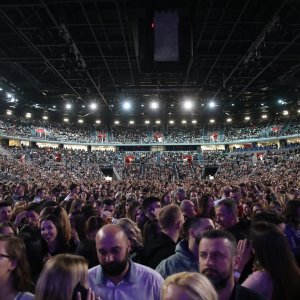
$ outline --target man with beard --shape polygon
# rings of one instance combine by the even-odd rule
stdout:
[[[100,265],[94,267],[89,270],[89,282],[91,289],[95,292],[95,296],[107,300],[159,300],[163,279],[158,273],[151,269],[142,265],[133,262],[129,260],[130,244],[126,235],[122,228],[118,225],[112,224],[108,224],[101,228],[96,235],[96,245],[97,253]]]
[[[206,276],[207,276],[214,286],[218,294],[220,300],[260,300],[264,299],[259,295],[250,290],[235,283],[234,276],[234,265],[236,265],[238,261],[236,254],[237,248],[236,240],[232,234],[228,232],[219,230],[212,230],[203,233],[203,235],[199,245],[199,260],[200,272]]]
[[[183,239],[176,245],[175,254],[165,259],[157,266],[156,270],[165,278],[173,274],[183,272],[198,272],[199,270],[198,262],[199,248],[199,243],[204,232],[215,228],[214,224],[212,220],[208,218],[203,218],[195,216],[185,221],[183,225]]]

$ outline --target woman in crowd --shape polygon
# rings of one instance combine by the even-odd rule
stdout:
[[[29,265],[26,256],[26,251],[24,242],[19,238],[15,236],[11,235],[4,235],[0,234],[0,299],[7,300],[27,300],[34,299],[34,295],[28,292],[31,287],[31,282],[29,270]]]
[[[286,299],[293,300],[300,299],[300,288],[299,284],[300,280],[300,271],[297,266],[296,262],[285,238],[278,226],[270,223],[263,222],[259,222],[252,225],[250,236],[255,257],[255,263],[256,271],[251,274],[243,283],[242,285],[259,293],[269,300],[279,300]]]
[[[36,288],[36,300],[83,300],[95,300],[95,295],[88,287],[88,264],[84,258],[76,255],[66,254],[60,254],[51,258],[47,261],[39,278]]]
[[[283,232],[287,240],[291,250],[295,256],[298,264],[300,267],[300,200],[291,200],[287,202],[287,203],[284,210],[283,215],[285,219],[284,228]]]
[[[214,201],[213,196],[210,194],[205,194],[200,198],[198,206],[196,207],[199,207],[199,215],[202,217],[209,218],[213,220],[215,220],[215,216]]]
[[[141,263],[142,261],[142,256],[141,258],[143,247],[143,240],[142,236],[141,231],[137,225],[131,219],[127,218],[123,218],[118,220],[118,225],[120,225],[124,230],[130,242],[131,249],[130,250],[130,259],[134,261],[134,262]]]
[[[162,300],[179,300],[183,299],[188,300],[217,300],[218,298],[217,294],[209,280],[203,275],[199,273],[191,272],[182,272],[169,276],[164,282],[162,289]]]
[[[85,233],[85,238],[81,239],[78,245],[77,245],[75,253],[82,256],[86,258],[88,262],[89,268],[91,268],[99,264],[96,248],[95,239],[97,233],[100,228],[105,225],[104,221],[99,217],[95,216],[91,216],[86,222],[84,231]]]
[[[18,230],[17,229],[12,222],[8,221],[3,221],[5,222],[0,223],[0,234],[9,235],[16,235],[18,234]]]
[[[57,216],[53,215],[47,215],[42,218],[40,224],[42,240],[42,249],[44,256],[44,260],[47,260],[51,256],[56,255],[60,253],[68,253],[73,251],[73,250],[70,244],[71,237],[70,226],[67,228],[62,226],[62,222]]]

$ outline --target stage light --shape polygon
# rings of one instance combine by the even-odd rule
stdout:
[[[197,120],[192,120],[192,124],[197,124]]]
[[[70,103],[67,103],[65,106],[66,109],[69,110],[73,107],[72,106]]]
[[[134,120],[130,120],[129,123],[129,124],[133,125],[135,123]]]
[[[148,124],[146,125],[150,124],[150,121],[149,120],[145,120],[145,124]]]
[[[208,104],[209,108],[215,108],[216,107],[216,103],[214,101],[210,101]]]
[[[101,122],[101,120],[96,120],[95,122],[96,124],[100,124]]]
[[[32,114],[31,116],[31,113],[26,113],[25,117],[27,118],[31,118]]]
[[[68,118],[64,118],[63,121],[67,123],[68,121],[69,123],[69,119]]]
[[[173,125],[175,123],[174,120],[170,120],[169,123],[169,124]]]
[[[191,110],[193,108],[194,104],[190,99],[186,99],[183,103],[183,108],[186,110]]]
[[[157,124],[161,124],[161,121],[160,120],[156,120],[155,123]]]
[[[209,121],[212,125],[213,123],[214,125],[215,121],[214,119],[210,119]]]
[[[226,121],[227,123],[231,123],[232,122],[232,118],[227,118]]]
[[[159,107],[159,106],[158,102],[154,101],[150,103],[150,108],[154,110],[158,109]]]
[[[97,103],[91,103],[90,106],[91,111],[92,110],[96,110],[97,108]]]
[[[48,116],[43,116],[42,119],[44,120],[48,120]]]
[[[244,119],[247,121],[251,120],[250,119],[250,116],[246,116]]]
[[[127,101],[126,100],[123,104],[123,109],[126,110],[130,110],[132,106],[131,102]]]
[[[84,122],[83,119],[79,119],[78,122],[78,123],[82,124]]]

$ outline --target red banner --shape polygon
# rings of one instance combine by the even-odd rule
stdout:
[[[124,159],[124,163],[127,165],[130,165],[133,161],[134,163],[135,157],[134,155],[126,155]]]
[[[193,159],[192,155],[182,155],[182,157],[183,161],[188,163],[191,164],[193,160]]]

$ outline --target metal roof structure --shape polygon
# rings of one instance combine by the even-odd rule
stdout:
[[[300,0],[159,0],[0,0],[0,84],[4,87],[0,96],[0,103],[3,108],[13,107],[17,110],[39,109],[64,114],[64,104],[73,103],[76,107],[76,115],[88,115],[88,105],[92,100],[99,104],[99,116],[108,117],[122,113],[120,105],[122,99],[130,99],[136,107],[131,114],[147,116],[147,103],[154,98],[161,102],[160,114],[178,116],[183,112],[178,106],[183,97],[190,97],[196,104],[193,114],[197,116],[205,112],[207,102],[213,98],[219,105],[218,114],[231,115],[261,111],[275,113],[279,108],[275,105],[281,98],[288,108],[297,108],[300,92]],[[7,96],[7,90],[19,99],[14,103]]]

